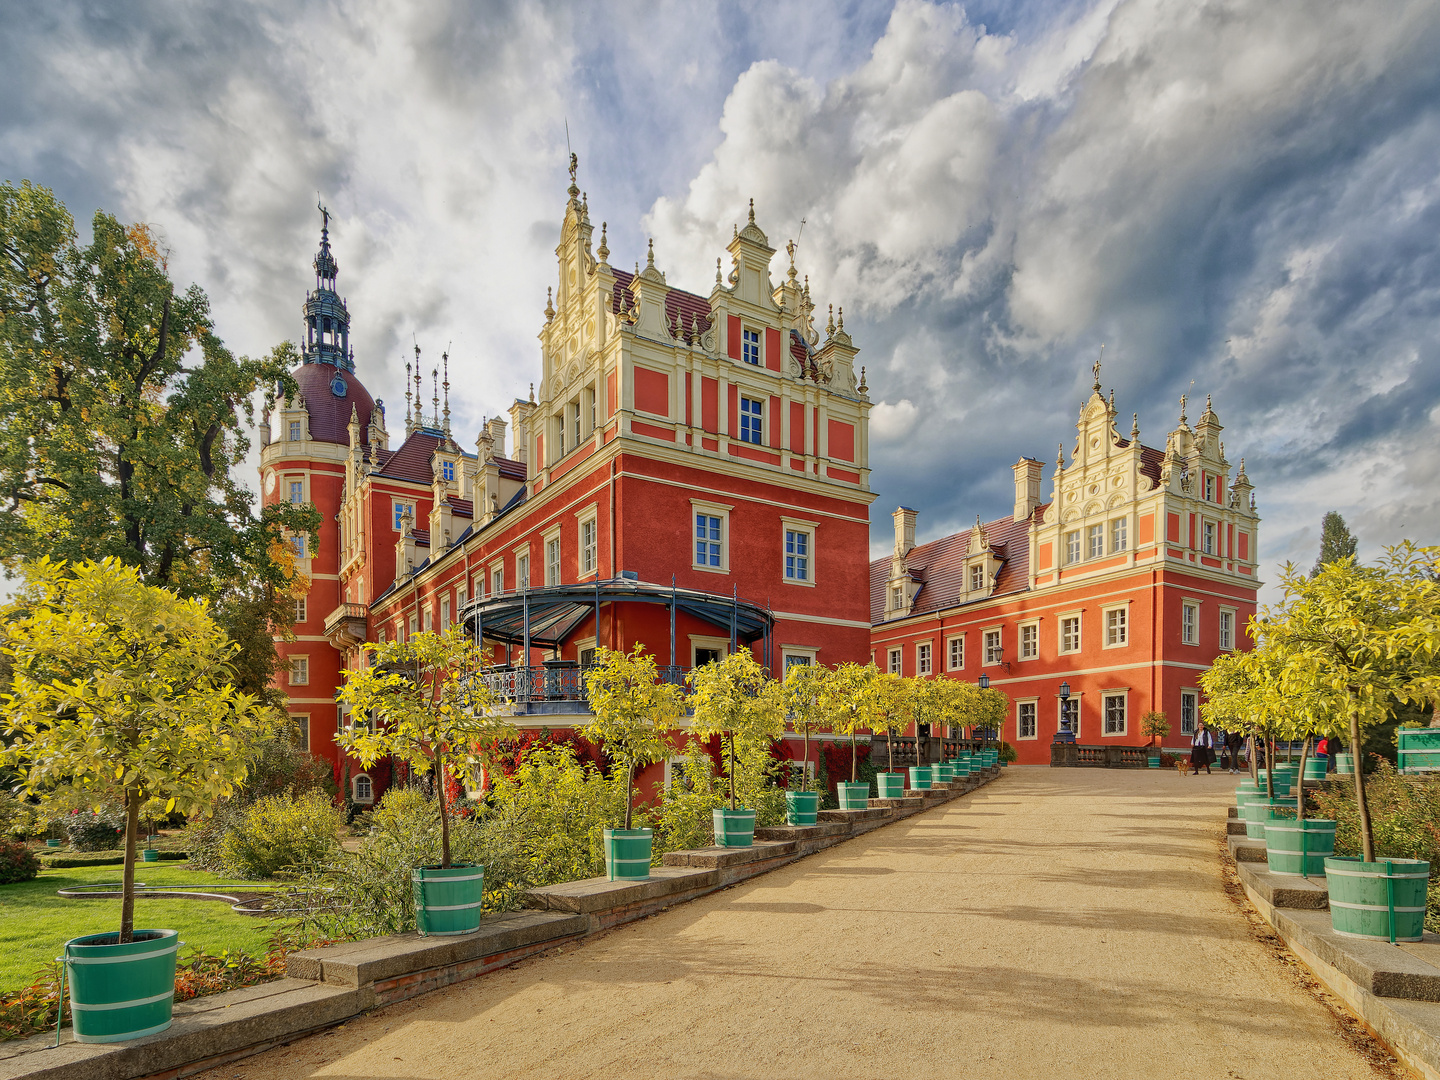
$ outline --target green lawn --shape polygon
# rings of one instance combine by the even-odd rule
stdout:
[[[57,889],[83,884],[118,883],[122,874],[119,865],[43,870],[34,881],[0,885],[0,992],[12,991],[28,983],[38,967],[60,955],[65,941],[79,936],[119,930],[120,899],[70,900],[56,896]],[[195,945],[214,953],[227,948],[263,957],[273,924],[269,919],[235,914],[228,905],[217,901],[140,899],[136,899],[136,927],[176,929],[187,946],[181,949],[182,957]],[[253,888],[257,883],[239,881],[185,868],[181,863],[136,866],[136,879],[149,885],[186,886],[203,891]]]

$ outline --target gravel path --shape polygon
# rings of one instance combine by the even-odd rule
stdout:
[[[1234,777],[1179,777],[1173,772],[1012,768],[980,792],[767,875],[577,946],[364,1017],[338,1029],[205,1074],[209,1078],[591,1078],[956,1078],[1312,1078],[1373,1080],[1377,1075],[1341,1036],[1334,1018],[1252,937],[1246,919],[1224,890],[1218,847]]]

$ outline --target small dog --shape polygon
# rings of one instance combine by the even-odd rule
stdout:
[[[1190,770],[1190,763],[1187,757],[1177,757],[1175,761],[1175,766],[1179,775],[1183,777],[1189,774]]]

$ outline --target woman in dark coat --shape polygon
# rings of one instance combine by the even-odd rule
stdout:
[[[1190,757],[1191,774],[1198,775],[1199,769],[1203,766],[1208,775],[1211,771],[1210,767],[1216,757],[1213,747],[1213,738],[1211,733],[1202,722],[1198,726],[1192,740],[1192,751]]]

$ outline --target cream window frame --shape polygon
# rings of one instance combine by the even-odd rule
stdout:
[[[1102,738],[1128,738],[1128,723],[1129,719],[1128,698],[1129,688],[1113,688],[1100,691],[1101,706],[1100,725]],[[1121,710],[1123,714],[1121,722],[1121,728],[1117,731],[1110,731],[1106,730],[1109,723],[1108,715],[1109,703],[1113,698],[1119,698],[1122,703]]]
[[[1235,651],[1238,632],[1237,608],[1223,606],[1218,608],[1217,629],[1217,649],[1228,652]]]
[[[934,643],[933,639],[915,642],[915,672],[917,676],[929,676],[934,674]]]
[[[690,503],[690,514],[688,528],[688,542],[690,546],[691,564],[692,569],[714,574],[728,575],[730,571],[730,513],[734,506],[701,499],[691,498]],[[720,566],[716,567],[699,561],[696,555],[696,517],[701,514],[720,519]]]
[[[1072,655],[1080,653],[1083,649],[1084,614],[1083,609],[1059,613],[1056,617],[1057,635],[1056,639],[1057,651],[1058,655]],[[1075,624],[1074,644],[1066,648],[1066,624],[1072,620]]]
[[[1181,620],[1181,644],[1198,647],[1200,643],[1201,600],[1185,597],[1182,601]],[[1194,617],[1187,637],[1186,616],[1186,611],[1193,612]]]
[[[783,584],[814,588],[816,584],[816,543],[818,523],[802,519],[782,516],[780,529],[781,579]],[[802,533],[807,535],[807,550],[806,559],[807,579],[800,579],[787,576],[785,563],[787,536],[789,532]],[[722,526],[722,532],[728,532],[728,526]]]
[[[311,728],[311,713],[293,713],[288,716],[295,725],[294,735],[297,746],[306,753],[310,752],[312,735]]]
[[[292,654],[287,657],[288,665],[288,686],[309,686],[309,654]]]
[[[946,637],[946,671],[961,671],[965,668],[966,635],[962,633],[957,635],[950,635]],[[958,643],[959,663],[955,663],[955,643]]]
[[[1200,691],[1198,687],[1180,687],[1179,734],[1183,737],[1193,737],[1200,718]],[[1193,700],[1193,708],[1188,732],[1185,727],[1185,702],[1187,697]]]
[[[887,651],[887,673],[903,676],[903,647],[890,647]]]
[[[575,513],[577,544],[577,582],[599,574],[599,549],[598,504],[593,503]],[[586,525],[590,526],[591,541],[588,546],[584,541]],[[586,570],[587,556],[591,566]]]
[[[689,646],[692,671],[698,666],[696,652],[701,649],[718,651],[721,660],[729,655],[730,641],[729,637],[720,637],[690,634],[689,639]],[[736,645],[738,650],[744,647],[737,641]]]
[[[1004,627],[1002,625],[983,628],[981,632],[982,662],[982,667],[997,666],[1003,663],[1004,640],[1003,633]],[[992,648],[999,648],[1001,657],[992,659]],[[989,639],[992,634],[996,635],[996,639],[993,645]]]
[[[1129,644],[1129,622],[1128,615],[1129,601],[1121,603],[1109,604],[1101,608],[1101,618],[1102,648],[1107,649],[1126,648]],[[1120,640],[1112,641],[1112,634],[1111,615],[1117,612],[1122,613],[1122,622],[1120,628],[1122,635]]]
[[[1015,728],[1017,741],[1038,741],[1039,721],[1039,699],[1035,697],[1021,698],[1015,700]],[[1028,706],[1034,710],[1033,715],[1034,731],[1028,736],[1021,733],[1020,719],[1022,706]]]
[[[1033,661],[1039,659],[1040,623],[1039,619],[1031,619],[1017,624],[1017,661]],[[1031,631],[1030,644],[1033,650],[1026,654],[1026,630]]]

